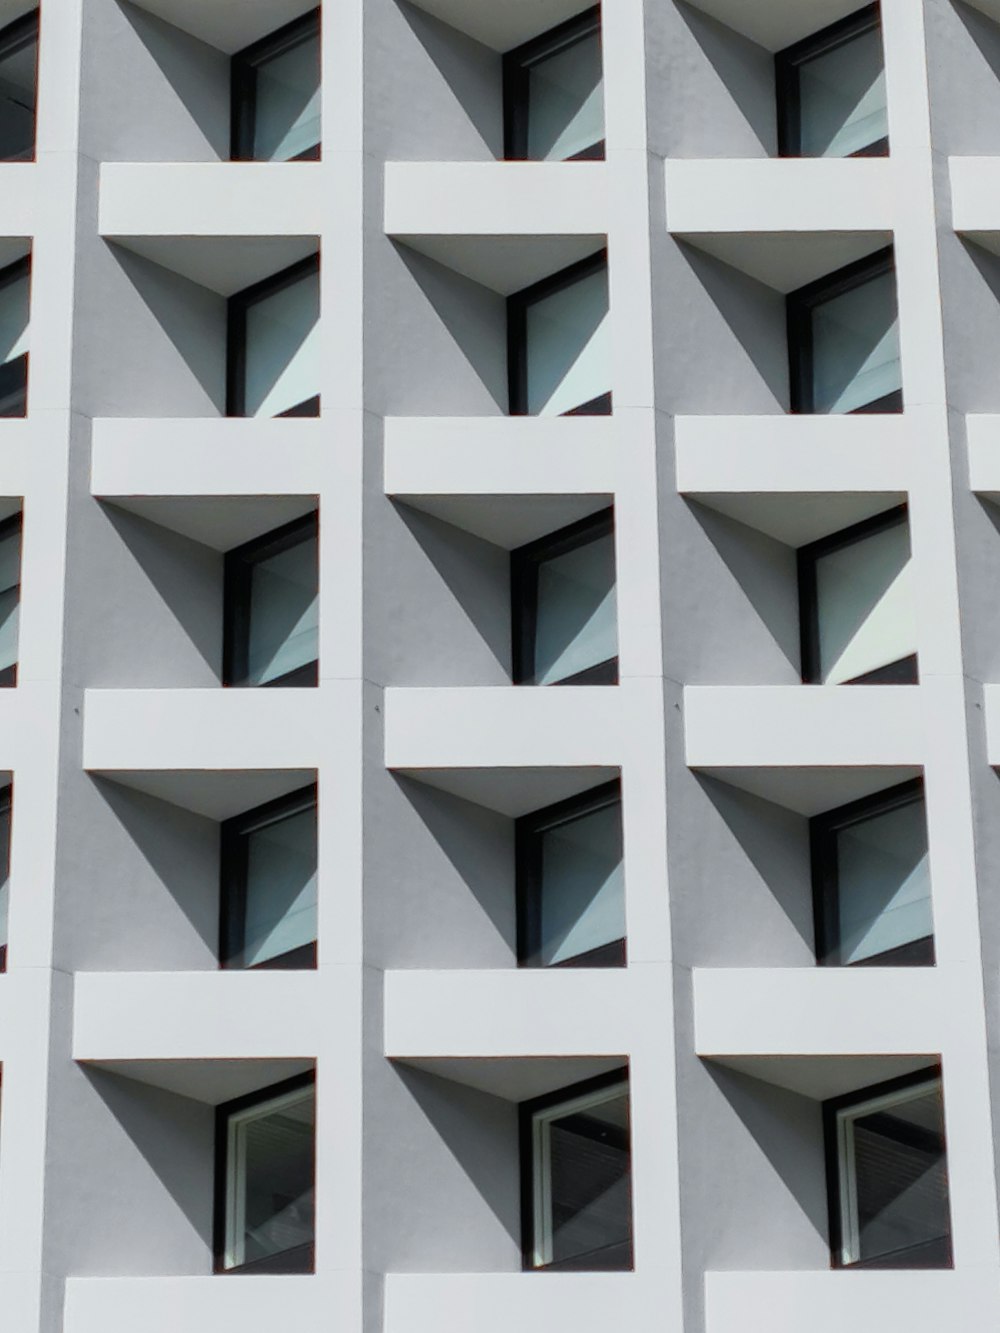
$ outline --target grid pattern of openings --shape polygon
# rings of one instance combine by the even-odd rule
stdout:
[[[276,1327],[373,1333],[746,1332],[996,1329],[1000,1272],[995,1052],[1000,1048],[1000,787],[1000,0],[604,0],[40,0],[0,0],[0,1310],[15,1333],[268,1333]]]

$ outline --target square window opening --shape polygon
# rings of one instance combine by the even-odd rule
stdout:
[[[518,942],[518,965],[528,967],[620,967],[626,964],[626,934],[621,794],[619,779],[519,818],[515,824]]]
[[[314,1272],[315,1208],[315,1074],[309,1073],[221,1105],[216,1112],[216,1209],[215,1272],[220,1273],[300,1274]]]
[[[509,408],[511,415],[608,415],[612,412],[609,298],[607,252],[604,248],[593,255],[510,296],[507,300]]]
[[[905,1269],[950,1268],[952,1264],[951,1230],[942,1084],[939,1070],[921,1071],[824,1103],[824,1114],[829,1187],[832,1262],[835,1268]]]
[[[313,969],[317,962],[317,787],[313,784],[225,821],[221,828],[220,961],[225,969]]]
[[[318,684],[318,515],[314,512],[227,552],[224,571],[224,684],[238,687],[276,686],[309,687]]]
[[[902,505],[799,548],[798,561],[802,679],[806,684],[917,684],[918,676],[916,605],[907,507]]]
[[[880,12],[877,2],[776,54],[775,62],[778,111],[779,156],[787,157],[833,157],[886,156],[889,150],[886,88]]]
[[[319,7],[232,56],[232,133],[231,156],[234,161],[293,161],[318,160],[321,152],[321,88],[320,11]]]
[[[923,780],[918,778],[813,817],[810,826],[817,960],[822,965],[931,966],[935,963],[934,937],[927,827]]]
[[[603,74],[600,4],[540,36],[509,51],[504,57],[505,157],[509,160],[558,161],[603,160],[605,153]]]
[[[902,412],[903,404],[896,280],[891,246],[792,292],[786,298],[792,412],[824,414]]]
[[[318,327],[320,300],[319,255],[313,255],[229,298],[228,309],[227,415],[237,417],[318,417],[320,410],[319,382],[320,376]]]
[[[526,1270],[569,1271],[630,1271],[633,1266],[629,1092],[627,1071],[618,1070],[521,1104],[523,1265]]]
[[[514,683],[529,685],[589,685],[618,683],[616,576],[613,509],[609,508],[511,552],[512,630]]]

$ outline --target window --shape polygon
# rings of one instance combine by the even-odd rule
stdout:
[[[950,1217],[942,1089],[940,1070],[925,1070],[824,1103],[824,1113],[830,1193],[830,1223],[833,1266],[890,1269],[951,1268]]]
[[[221,932],[220,955],[224,967],[238,969],[259,968],[308,969],[316,966],[317,908],[317,805],[315,784],[223,822],[221,838]]]
[[[776,82],[778,98],[779,155],[783,156],[824,157],[881,156],[888,154],[888,124],[883,51],[878,3],[871,5],[776,55]]]
[[[312,256],[229,298],[229,350],[227,415],[240,417],[319,416],[319,361],[318,328],[320,291],[318,256]]]
[[[902,384],[893,250],[889,247],[787,295],[791,401],[792,411],[807,413],[898,412],[902,410]]]
[[[38,33],[38,9],[0,30],[0,161],[32,161],[35,156],[35,133]]]
[[[799,549],[798,556],[802,673],[804,682],[826,684],[914,684],[918,681],[915,604],[906,506],[901,506]]]
[[[935,961],[926,815],[922,779],[916,779],[816,816],[810,822],[817,956],[821,963],[838,965],[873,964],[881,966],[932,965]]]
[[[217,1111],[216,1144],[216,1272],[309,1273],[314,1270],[315,1116],[314,1074],[310,1073],[221,1105]]]
[[[17,682],[18,639],[22,517],[20,513],[0,522],[0,686],[14,686]]]
[[[505,158],[559,161],[604,158],[604,116],[600,5],[507,53],[504,58]]]
[[[318,520],[315,512],[229,551],[225,558],[225,610],[224,683],[231,686],[315,686],[318,679]]]
[[[0,971],[6,970],[8,949],[9,891],[10,883],[10,854],[12,815],[12,786],[9,782],[0,788],[0,878],[0,937]]]
[[[511,415],[606,415],[611,413],[609,304],[607,254],[604,250],[508,298],[508,362]]]
[[[525,1269],[623,1271],[632,1269],[631,1173],[628,1078],[626,1070],[618,1070],[521,1105],[522,1203],[524,1236],[523,1259]]]
[[[30,258],[26,257],[0,270],[0,417],[22,417],[26,415],[27,397],[30,297]]]
[[[625,965],[625,914],[620,784],[617,780],[518,819],[516,825],[519,961],[522,966],[571,966],[608,967]]]
[[[537,685],[562,684],[617,684],[618,678],[616,593],[613,512],[611,508],[512,551],[511,564],[513,657],[515,683]]]
[[[231,155],[234,160],[269,161],[314,160],[320,157],[321,128],[320,107],[321,62],[320,57],[320,9],[316,9],[234,55],[232,63],[232,136]]]

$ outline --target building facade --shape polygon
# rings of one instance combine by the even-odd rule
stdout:
[[[1000,0],[604,0],[134,0],[0,0],[0,829],[9,846],[0,994],[0,1310],[10,1333],[264,1333],[287,1322],[304,1331],[661,1333],[994,1330],[999,1316],[1000,612]]]

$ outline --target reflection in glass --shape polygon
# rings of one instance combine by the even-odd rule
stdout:
[[[300,40],[257,66],[253,156],[254,160],[283,161],[315,155],[320,141],[320,39],[317,31],[303,36]]]
[[[816,612],[819,659],[818,681],[825,684],[852,682],[913,658],[916,652],[917,636],[915,597],[908,525],[905,519],[834,548],[815,559]]]
[[[257,561],[252,567],[246,685],[273,684],[315,662],[318,657],[318,537],[310,536],[272,556]]]
[[[951,1266],[950,1220],[943,1105],[939,1078],[875,1098],[837,1112],[842,1245],[839,1263],[877,1268],[934,1268]]]
[[[632,1238],[629,1110],[627,1081],[538,1109],[532,1114],[533,1188],[533,1249],[531,1267],[572,1270],[621,1271],[632,1267]]]
[[[596,28],[527,66],[527,159],[564,161],[582,155],[592,156],[604,140],[603,73],[600,28]]]
[[[575,960],[587,960],[590,965],[601,965],[594,952],[620,954],[622,949],[608,949],[625,941],[625,923],[621,804],[618,799],[605,807],[562,820],[541,833],[541,866],[538,961],[545,967]]]
[[[887,105],[881,29],[875,25],[847,41],[805,61],[798,67],[799,85],[801,155],[809,157],[848,157],[871,147],[888,137]]]
[[[887,271],[816,306],[812,314],[813,398],[812,410],[818,413],[847,413],[870,407],[901,391],[902,386],[895,276],[892,271]]]
[[[531,415],[565,415],[588,407],[592,412],[607,411],[600,403],[610,393],[611,377],[609,307],[607,266],[602,267],[527,304],[525,319],[526,380],[526,414]]]
[[[286,816],[280,816],[247,833],[243,948],[230,962],[231,966],[249,968],[286,956],[315,943],[317,936],[317,820],[315,803],[308,808]]]
[[[26,414],[29,337],[30,298],[30,278],[29,261],[24,259],[0,271],[0,417],[20,417]]]
[[[268,417],[287,415],[316,415],[320,379],[318,331],[320,292],[318,271],[311,271],[248,303],[245,318],[245,359],[242,415]]]
[[[19,616],[21,544],[21,519],[18,515],[0,525],[0,686],[16,684]]]
[[[230,1113],[227,1132],[227,1197],[224,1266],[227,1270],[251,1265],[265,1272],[309,1272],[313,1268],[315,1148],[315,1092],[312,1085]]]
[[[38,43],[38,11],[0,31],[0,161],[31,161],[35,154],[36,80]]]
[[[892,809],[853,822],[837,831],[838,907],[839,963],[872,962],[892,953],[899,962],[933,961],[933,924],[925,805],[921,797]]]
[[[534,648],[534,672],[530,683],[541,685],[565,682],[597,667],[613,662],[617,655],[617,623],[614,538],[611,532],[539,563],[537,576],[537,603]]]

